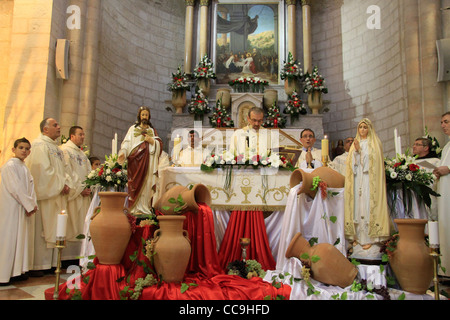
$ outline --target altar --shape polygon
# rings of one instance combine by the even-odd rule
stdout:
[[[274,168],[243,169],[236,166],[230,166],[228,170],[219,168],[212,172],[201,171],[200,167],[169,167],[164,169],[159,173],[160,177],[160,189],[162,194],[174,186],[179,185],[187,187],[199,183],[203,184],[209,189],[212,198],[211,209],[216,210],[254,210],[269,211],[284,210],[290,189],[289,182],[291,171],[286,169]]]

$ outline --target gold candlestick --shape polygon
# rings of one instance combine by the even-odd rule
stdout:
[[[327,167],[328,165],[329,160],[329,156],[327,155],[322,155],[322,163],[324,167]]]
[[[65,237],[57,237],[56,244],[56,249],[58,249],[57,266],[56,271],[55,269],[56,278],[54,292],[53,297],[54,301],[59,299],[59,287],[61,268],[61,255],[62,249],[64,249],[66,244],[65,241]]]
[[[434,276],[433,280],[434,284],[434,288],[435,300],[440,300],[439,293],[439,289],[438,270],[438,261],[440,256],[441,256],[439,252],[439,247],[438,245],[436,246],[430,246],[431,251],[430,254],[433,260],[433,268]]]
[[[242,256],[244,263],[246,260],[246,252],[248,245],[249,247],[250,242],[250,238],[240,238],[240,243],[242,250]]]

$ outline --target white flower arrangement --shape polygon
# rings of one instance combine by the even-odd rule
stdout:
[[[88,187],[99,188],[106,190],[113,189],[117,191],[123,191],[127,185],[128,180],[127,173],[127,163],[125,162],[123,166],[117,162],[118,156],[116,155],[112,155],[110,156],[105,156],[105,161],[100,167],[96,169],[91,171],[87,176],[84,182]]]

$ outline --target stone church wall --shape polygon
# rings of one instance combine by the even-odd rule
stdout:
[[[375,129],[383,143],[385,154],[394,153],[393,131],[396,126],[402,137],[403,151],[409,144],[407,137],[408,126],[404,71],[404,60],[402,44],[402,19],[399,1],[371,1],[351,1],[335,1],[328,5],[321,6],[317,3],[312,10],[312,17],[313,65],[318,65],[320,71],[326,78],[328,85],[329,93],[323,97],[329,101],[329,112],[324,114],[324,132],[329,134],[332,140],[343,139],[348,136],[356,136],[356,124],[364,117],[368,117],[374,124]],[[380,29],[368,29],[367,22],[372,14],[367,12],[367,8],[372,5],[380,7]]]
[[[152,123],[156,128],[160,136],[166,138],[170,132],[172,121],[172,113],[167,111],[165,101],[170,99],[171,95],[165,86],[170,80],[171,73],[176,71],[177,66],[183,64],[184,47],[185,4],[181,1],[108,0],[103,1],[99,70],[96,112],[95,112],[93,153],[101,157],[111,152],[111,141],[116,131],[118,134],[119,146],[129,127],[134,123],[139,106],[146,105],[152,109]],[[165,138],[163,149],[167,151],[168,143]]]

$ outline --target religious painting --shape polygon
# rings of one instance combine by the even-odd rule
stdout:
[[[279,22],[280,1],[261,1],[253,2],[220,0],[216,2],[215,39],[215,63],[217,79],[216,84],[228,84],[228,82],[241,77],[257,77],[272,84],[278,84],[279,58],[280,49],[279,42]]]

